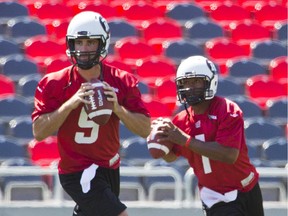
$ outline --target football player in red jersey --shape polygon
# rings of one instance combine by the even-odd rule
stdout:
[[[179,155],[187,158],[189,164],[193,169],[198,181],[200,196],[205,214],[209,216],[263,216],[263,203],[261,191],[258,183],[259,175],[254,167],[250,162],[248,155],[244,132],[244,123],[242,111],[237,104],[225,98],[215,96],[217,88],[218,80],[217,70],[214,64],[209,60],[202,56],[191,56],[181,62],[178,68],[175,82],[176,82],[179,101],[185,106],[185,110],[178,113],[173,120],[159,118],[151,124],[157,126],[157,122],[161,122],[165,124],[158,133],[165,136],[158,141],[170,141],[174,143],[173,150],[162,158],[169,162],[175,161]]]
[[[57,132],[60,160],[58,166],[60,181],[64,189],[77,204],[74,209],[73,216],[128,216],[126,206],[118,199],[120,186],[119,173],[120,158],[118,153],[120,148],[119,137],[119,122],[122,121],[126,127],[136,134],[142,137],[148,137],[150,130],[150,115],[143,103],[139,89],[137,88],[138,80],[130,73],[105,64],[103,60],[107,55],[110,39],[109,27],[107,21],[98,13],[87,11],[78,14],[72,19],[68,27],[66,39],[67,47],[67,54],[71,59],[73,65],[56,72],[45,75],[39,83],[35,95],[35,108],[32,114],[33,124],[33,134],[37,140],[41,140]],[[84,108],[84,103],[89,103],[84,97],[93,94],[93,88],[89,82],[92,78],[97,78],[103,81],[105,90],[108,100],[113,102],[113,112],[108,122],[104,125],[98,125],[88,118]]]

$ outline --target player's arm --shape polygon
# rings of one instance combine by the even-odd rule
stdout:
[[[235,163],[238,157],[239,153],[239,149],[230,147],[226,147],[222,145],[217,142],[206,142],[198,140],[193,138],[187,145],[188,148],[193,151],[197,153],[207,157],[213,160],[217,160],[222,162],[231,164]],[[184,145],[186,144],[185,142]]]
[[[165,119],[166,123],[164,127],[162,132],[166,137],[160,139],[163,139],[163,141],[170,141],[181,146],[186,146],[192,151],[199,154],[207,157],[213,160],[221,161],[222,162],[232,164],[237,160],[239,154],[239,150],[237,148],[227,147],[220,144],[216,142],[206,142],[195,139],[194,138],[190,139],[189,140],[190,136],[183,131],[172,123],[169,119]]]
[[[129,130],[134,133],[140,136],[145,138],[149,135],[150,131],[150,118],[144,115],[145,114],[135,113],[131,112],[118,104],[118,105],[114,112]]]
[[[93,91],[89,91],[94,88],[88,83],[83,83],[77,92],[68,100],[64,103],[56,110],[50,113],[48,113],[41,115],[34,121],[32,126],[33,134],[36,140],[40,141],[54,134],[61,126],[68,116],[72,110],[78,107],[80,103],[88,103],[90,102],[86,100],[85,101],[84,96],[89,96],[87,95],[93,94]]]
[[[149,135],[150,131],[150,127],[151,123],[150,122],[150,118],[143,114],[139,113],[132,112],[128,110],[124,107],[120,105],[119,106],[118,100],[116,94],[113,89],[108,83],[104,82],[105,86],[104,85],[105,90],[105,94],[111,96],[106,98],[108,99],[106,100],[112,101],[114,105],[113,107],[113,111],[130,131],[140,136],[145,138]]]

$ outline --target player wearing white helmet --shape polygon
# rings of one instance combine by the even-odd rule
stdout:
[[[66,36],[67,54],[70,58],[73,64],[78,64],[76,65],[82,69],[87,70],[98,64],[107,56],[110,43],[110,32],[108,24],[106,20],[99,14],[91,11],[86,12],[77,14],[71,21],[68,27]],[[97,49],[91,50],[75,50],[75,41],[80,39],[97,39],[99,42]]]
[[[199,103],[204,100],[212,99],[215,95],[217,90],[218,78],[217,70],[214,64],[210,61],[204,57],[200,56],[194,56],[188,58],[181,62],[178,68],[176,78],[176,83],[179,100],[183,104],[195,105]],[[199,89],[200,88],[188,88],[184,85],[186,80],[191,78],[195,78],[204,79],[205,85]]]
[[[217,70],[214,64],[209,60],[202,56],[191,56],[180,63],[175,80],[177,87],[179,101],[184,105],[186,109],[177,113],[173,120],[160,118],[152,122],[152,127],[158,127],[158,122],[162,125],[157,135],[162,136],[157,142],[171,142],[175,144],[172,149],[163,159],[169,162],[176,160],[180,156],[185,157],[192,168],[198,180],[198,185],[205,215],[210,216],[255,216],[264,216],[261,191],[258,183],[259,175],[255,168],[248,158],[248,152],[245,138],[243,114],[238,105],[230,100],[222,97],[216,96],[218,80]]]
[[[45,75],[38,84],[35,96],[35,108],[32,114],[33,124],[33,134],[37,140],[41,140],[53,134],[57,133],[60,160],[58,166],[60,181],[64,189],[77,204],[72,216],[127,216],[126,206],[119,200],[120,180],[119,172],[120,160],[119,151],[120,147],[119,134],[119,124],[121,120],[126,127],[136,134],[142,137],[147,137],[150,131],[150,115],[143,102],[138,87],[138,81],[132,74],[106,64],[102,61],[107,56],[110,39],[110,33],[107,21],[98,13],[89,11],[79,13],[73,17],[68,27],[66,39],[67,49],[67,54],[70,58],[73,65],[56,72]],[[113,102],[112,114],[107,123],[103,125],[98,125],[89,118],[84,108],[84,104],[89,102],[85,97],[93,94],[93,85],[89,82],[93,79],[103,80],[105,93],[109,101]]]

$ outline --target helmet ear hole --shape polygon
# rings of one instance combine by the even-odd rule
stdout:
[[[67,36],[66,38],[66,45],[67,51],[66,52],[68,56],[71,56],[71,52],[75,51],[75,45],[74,41],[76,40],[72,39],[69,39]]]
[[[205,80],[205,88],[209,88],[210,86],[210,82],[207,80]]]

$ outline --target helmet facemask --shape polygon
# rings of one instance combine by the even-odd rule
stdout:
[[[101,57],[105,51],[105,46],[102,41],[102,40],[99,39],[99,44],[97,50],[93,51],[83,51],[75,50],[75,38],[70,38],[72,37],[67,36],[67,46],[69,49],[70,53],[70,57],[73,64],[77,64],[78,67],[84,70],[88,70],[92,68],[94,66],[100,63],[105,58],[101,58]],[[78,39],[93,39],[93,37],[78,37]],[[83,58],[86,59],[88,60],[83,60]]]
[[[208,97],[211,97],[213,93],[210,89],[210,84],[211,82],[209,78],[210,77],[198,75],[197,77],[193,76],[180,77],[176,79],[177,91],[179,101],[181,104],[190,105],[196,105],[205,100],[207,96]],[[203,88],[196,88],[184,87],[184,83],[186,79],[192,79],[195,78],[203,78],[205,83]]]

